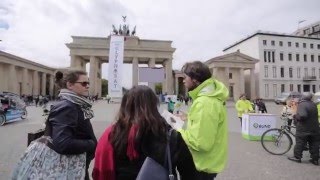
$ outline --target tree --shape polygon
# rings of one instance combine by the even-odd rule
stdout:
[[[101,91],[101,96],[104,97],[108,94],[108,80],[104,79],[102,79],[101,82],[101,89],[102,93]]]
[[[155,90],[156,94],[162,94],[162,83],[156,83],[155,86]]]

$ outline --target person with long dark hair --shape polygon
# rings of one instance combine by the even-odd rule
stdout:
[[[98,180],[108,179],[109,180],[135,180],[142,165],[146,157],[150,157],[165,167],[165,154],[167,139],[167,133],[171,128],[160,114],[158,110],[159,103],[158,99],[152,90],[146,86],[135,86],[123,96],[119,112],[115,123],[108,127],[98,142],[95,157],[95,163],[93,171],[93,179]],[[196,171],[189,151],[181,136],[177,131],[173,131],[169,143],[170,143],[172,162],[172,166],[175,170],[177,166],[182,179],[194,179],[191,173]]]

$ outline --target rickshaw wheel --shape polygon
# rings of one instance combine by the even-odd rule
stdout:
[[[27,110],[24,110],[24,114],[20,117],[23,119],[26,119],[27,117]]]
[[[4,125],[6,121],[6,119],[4,115],[2,113],[0,116],[0,126]]]

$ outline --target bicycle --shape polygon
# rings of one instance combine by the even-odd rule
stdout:
[[[293,141],[291,135],[295,137],[295,133],[291,130],[297,128],[294,126],[289,126],[288,123],[288,116],[289,115],[285,114],[280,117],[281,120],[283,120],[283,124],[280,128],[276,128],[270,129],[264,132],[261,137],[261,143],[264,149],[271,154],[276,155],[282,155],[288,152],[291,148],[293,144]]]

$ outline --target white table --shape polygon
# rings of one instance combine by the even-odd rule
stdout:
[[[243,114],[242,119],[242,137],[248,140],[251,140],[260,141],[261,137],[261,136],[265,131],[269,129],[276,128],[277,115],[271,114],[265,114],[249,113],[247,114]]]

